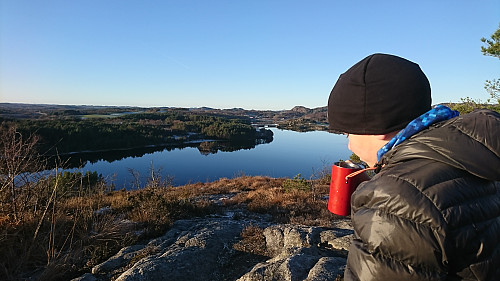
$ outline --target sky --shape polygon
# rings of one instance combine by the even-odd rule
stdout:
[[[500,0],[471,1],[459,0],[380,1],[292,0],[98,0],[0,0],[0,102],[23,103],[157,107],[189,107],[238,108],[262,110],[280,110],[300,106],[312,108],[326,106],[329,94],[339,75],[360,60],[373,53],[385,53],[397,55],[418,63],[430,81],[433,94],[433,103],[458,102],[464,97],[485,101],[490,97],[484,89],[484,81],[500,77],[500,60],[481,54],[482,37],[490,38],[500,24]]]

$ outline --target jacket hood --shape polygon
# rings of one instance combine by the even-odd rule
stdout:
[[[474,175],[486,179],[496,181],[500,181],[500,114],[489,110],[478,110],[468,114],[462,115],[446,121],[441,122],[415,135],[400,145],[396,146],[381,159],[381,164],[395,165],[399,162],[416,158],[424,158],[438,161],[457,168],[465,170]]]

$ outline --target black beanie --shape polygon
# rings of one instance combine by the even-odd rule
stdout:
[[[412,120],[431,109],[431,92],[428,79],[417,64],[410,61],[393,55],[383,54],[373,54],[357,63],[340,76],[330,94],[328,102],[328,119],[330,129],[338,133],[347,133],[365,135],[380,135],[403,129]]]

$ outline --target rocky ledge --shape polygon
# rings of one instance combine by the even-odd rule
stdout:
[[[73,281],[104,280],[134,281],[143,280],[237,280],[243,281],[264,280],[341,280],[346,263],[347,251],[352,239],[352,227],[349,220],[341,220],[334,222],[331,228],[273,223],[264,216],[244,212],[232,211],[224,215],[176,221],[163,236],[151,240],[144,243],[123,248],[115,255],[104,262],[92,268],[92,272],[85,274]],[[257,230],[250,243],[242,236],[246,229]]]

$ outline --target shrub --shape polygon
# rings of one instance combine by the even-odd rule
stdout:
[[[311,190],[311,183],[302,177],[300,173],[299,173],[292,179],[288,179],[283,182],[283,186],[282,186],[285,191],[286,192],[290,192],[294,190],[309,191]]]
[[[265,237],[263,233],[263,229],[257,226],[250,225],[245,227],[241,233],[241,240],[232,246],[234,249],[240,251],[262,256],[268,256]]]

